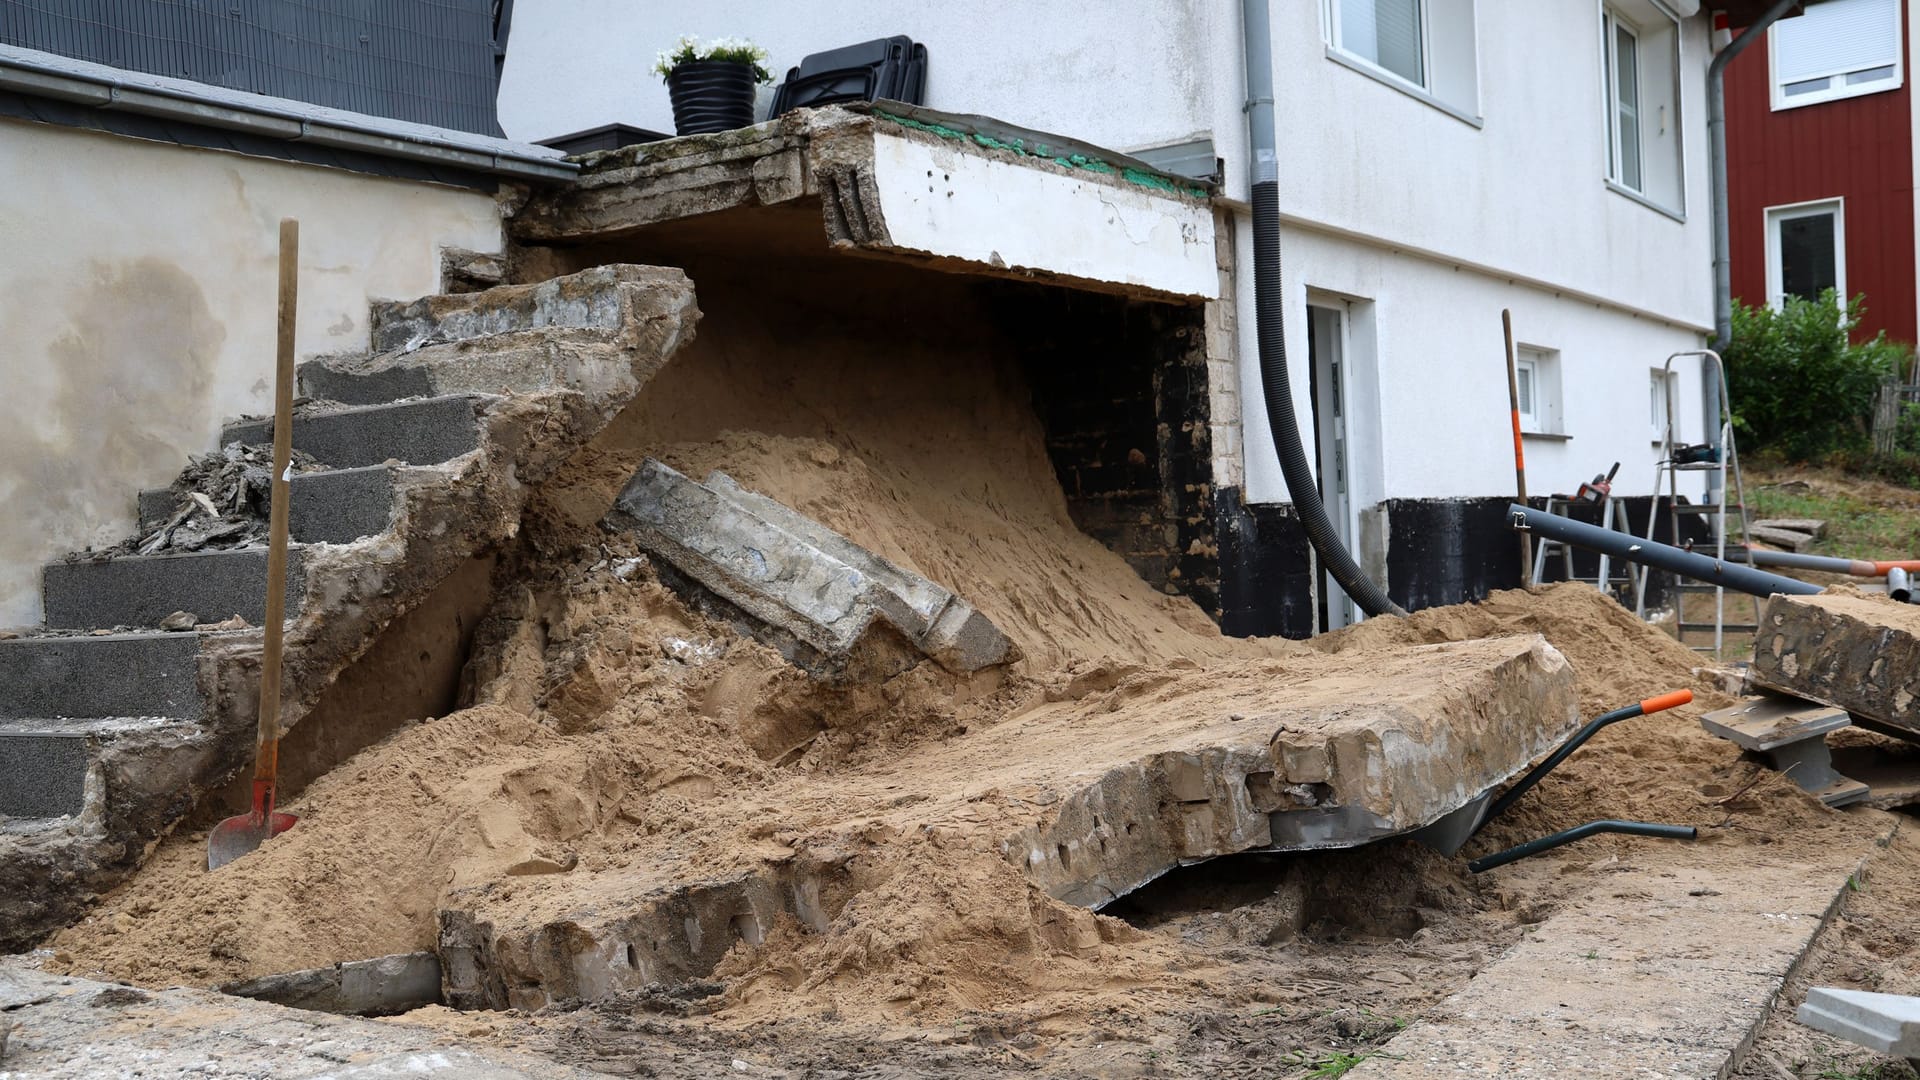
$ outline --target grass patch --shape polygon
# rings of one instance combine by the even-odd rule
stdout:
[[[1305,1075],[1310,1080],[1333,1080],[1344,1075],[1364,1060],[1369,1055],[1336,1052],[1310,1063],[1310,1071]]]
[[[1814,1075],[1814,1080],[1914,1080],[1915,1072],[1906,1063],[1885,1060],[1859,1065],[1845,1063],[1830,1059],[1825,1067]]]
[[[1770,518],[1817,518],[1826,522],[1826,532],[1809,549],[1815,553],[1853,559],[1884,560],[1910,558],[1920,554],[1920,518],[1912,503],[1875,490],[1878,485],[1846,485],[1787,481],[1774,483],[1756,482],[1747,484],[1747,501],[1754,520]]]

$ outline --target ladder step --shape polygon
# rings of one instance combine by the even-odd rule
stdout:
[[[1757,632],[1758,628],[1757,624],[1747,624],[1725,623],[1719,625],[1722,632],[1735,633],[1743,632],[1748,633]],[[1716,623],[1701,623],[1683,622],[1676,625],[1681,632],[1692,631],[1714,631]]]

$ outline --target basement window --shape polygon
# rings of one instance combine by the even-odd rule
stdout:
[[[1903,70],[1899,0],[1831,0],[1807,7],[1804,14],[1779,21],[1770,28],[1771,108],[1780,110],[1895,89],[1902,85]]]
[[[1557,435],[1562,433],[1559,358],[1558,351],[1531,346],[1516,346],[1516,386],[1522,433],[1530,435]]]
[[[1328,57],[1479,127],[1474,0],[1321,0]]]
[[[1680,110],[1680,20],[1658,0],[1621,0],[1602,8],[1601,45],[1607,143],[1607,182],[1610,187],[1678,218],[1684,206],[1683,159]]]
[[[1779,309],[1788,295],[1814,300],[1830,289],[1845,298],[1844,209],[1841,199],[1834,199],[1769,208],[1766,212],[1769,304]]]

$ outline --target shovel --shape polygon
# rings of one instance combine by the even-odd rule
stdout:
[[[294,361],[294,334],[297,293],[298,221],[284,218],[280,224],[277,369],[264,642],[259,699],[257,750],[250,812],[222,820],[209,835],[208,866],[212,871],[258,848],[262,843],[296,825],[297,816],[275,811],[286,574]]]

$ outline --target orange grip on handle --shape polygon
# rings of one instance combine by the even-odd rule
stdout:
[[[1684,689],[1673,691],[1644,700],[1640,704],[1643,714],[1650,714],[1690,703],[1694,696],[1691,690]]]

